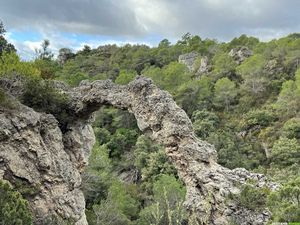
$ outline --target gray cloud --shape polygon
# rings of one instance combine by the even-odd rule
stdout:
[[[16,28],[29,27],[37,28],[43,30],[50,29],[54,29],[69,32],[95,34],[118,35],[128,35],[133,34],[138,35],[143,32],[141,28],[138,24],[135,15],[125,1],[95,0],[22,0],[1,0],[0,14],[2,18],[7,26]]]
[[[223,40],[227,40],[244,33],[258,36],[264,38],[277,37],[292,32],[297,32],[300,28],[300,1],[296,0],[50,0],[0,0],[1,4],[0,11],[1,18],[8,28],[20,29],[26,27],[31,27],[45,31],[50,30],[89,34],[109,35],[119,37],[125,36],[135,38],[150,35],[154,35],[163,36],[169,38],[177,38],[186,32],[190,32],[205,37],[215,38]]]
[[[299,31],[300,25],[300,1],[296,0],[209,0],[168,0],[164,1],[156,0],[152,0],[150,4],[160,4],[173,18],[176,22],[170,23],[168,18],[161,15],[161,24],[153,28],[153,30],[159,29],[163,33],[165,29],[169,35],[177,36],[188,31],[206,37],[216,38],[226,40],[243,33],[260,35],[262,37],[273,34],[275,36],[279,34]]]

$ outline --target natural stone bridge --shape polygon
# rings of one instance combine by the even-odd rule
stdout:
[[[244,169],[229,170],[217,164],[217,154],[213,146],[197,138],[194,133],[190,119],[182,109],[178,107],[168,92],[161,90],[153,84],[150,79],[140,76],[126,86],[117,85],[108,80],[91,82],[83,81],[78,87],[71,89],[62,84],[56,85],[59,90],[69,95],[71,99],[69,111],[73,121],[68,124],[67,131],[63,133],[59,128],[57,120],[51,115],[37,112],[23,105],[19,104],[17,111],[0,109],[0,176],[14,184],[14,180],[20,179],[31,187],[38,187],[39,191],[28,199],[34,212],[37,224],[41,224],[44,219],[52,214],[74,219],[77,225],[87,225],[84,210],[84,198],[80,188],[81,181],[80,174],[87,162],[90,151],[95,141],[93,132],[89,121],[92,113],[104,105],[108,105],[127,110],[135,116],[139,129],[155,141],[164,146],[167,155],[175,166],[180,177],[186,185],[187,192],[185,205],[190,212],[196,213],[200,224],[226,225],[236,220],[239,224],[265,224],[271,216],[267,209],[262,212],[255,212],[242,207],[227,198],[230,193],[238,193],[240,184],[244,184],[248,180],[255,181],[257,188],[269,184],[263,175],[250,173]]]

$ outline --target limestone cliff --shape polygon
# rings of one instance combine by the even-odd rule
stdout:
[[[34,213],[35,221],[36,224],[43,224],[52,217],[58,216],[76,222],[77,225],[87,225],[84,212],[85,208],[85,202],[83,194],[79,189],[81,182],[80,170],[83,164],[87,162],[90,149],[94,143],[94,135],[92,129],[88,123],[81,121],[77,127],[76,123],[70,127],[71,131],[64,135],[59,128],[57,120],[51,115],[42,113],[38,113],[24,105],[18,104],[17,109],[12,110],[0,109],[0,174],[2,178],[7,180],[14,186],[18,187],[20,186],[29,188],[34,191],[26,196]],[[66,139],[68,143],[72,142],[72,147],[63,143]]]
[[[244,169],[229,170],[217,164],[217,155],[213,146],[197,138],[194,133],[191,122],[185,112],[177,106],[170,94],[157,88],[150,79],[139,77],[126,86],[117,85],[108,80],[91,82],[83,81],[78,88],[71,89],[60,87],[61,91],[69,95],[71,99],[69,111],[73,118],[69,124],[65,132],[61,132],[55,118],[51,115],[36,112],[25,106],[19,104],[19,110],[0,110],[0,169],[4,179],[11,181],[20,180],[33,187],[37,187],[39,191],[29,198],[30,203],[35,215],[37,224],[41,224],[44,219],[51,214],[74,219],[77,225],[87,224],[84,213],[84,198],[80,188],[81,179],[80,174],[86,164],[89,153],[94,141],[94,135],[89,123],[92,113],[104,105],[111,105],[120,109],[125,109],[134,114],[140,130],[165,147],[166,153],[175,166],[181,179],[183,180],[187,187],[186,206],[188,210],[197,214],[200,224],[206,224],[223,225],[235,220],[242,224],[265,224],[270,217],[270,213],[266,210],[255,212],[239,206],[233,201],[228,201],[229,193],[239,193],[239,186],[250,179],[257,187],[266,186],[274,188],[273,184],[267,182],[263,175],[250,173]]]

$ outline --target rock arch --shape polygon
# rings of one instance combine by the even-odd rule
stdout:
[[[261,224],[268,220],[270,214],[266,211],[259,213],[255,213],[241,208],[236,205],[227,206],[225,201],[229,193],[235,193],[239,192],[237,183],[243,184],[249,179],[257,181],[257,186],[267,185],[265,178],[259,174],[254,174],[242,169],[229,170],[217,164],[217,153],[213,146],[197,138],[194,134],[191,121],[183,110],[176,104],[171,95],[167,92],[159,89],[150,79],[141,76],[125,86],[116,85],[109,80],[103,81],[96,81],[92,83],[86,82],[82,82],[80,86],[74,89],[75,97],[73,108],[77,115],[88,114],[101,105],[111,105],[117,108],[125,109],[132,113],[136,118],[139,129],[155,141],[163,145],[167,155],[175,166],[181,179],[183,180],[187,187],[186,206],[190,211],[196,212],[200,221],[204,224],[226,224],[233,219],[247,222]]]
[[[89,119],[92,113],[104,105],[109,105],[121,109],[125,109],[135,115],[139,129],[155,141],[163,145],[167,155],[175,166],[180,177],[186,185],[187,193],[185,205],[189,211],[195,212],[201,224],[223,225],[228,224],[234,219],[241,224],[265,224],[270,217],[269,211],[256,212],[243,208],[234,203],[226,201],[228,193],[239,193],[239,184],[245,183],[248,179],[255,180],[258,186],[269,185],[263,175],[250,173],[244,169],[229,170],[217,164],[217,154],[213,146],[197,138],[194,133],[190,119],[182,109],[176,105],[170,94],[155,86],[150,79],[140,76],[127,85],[116,85],[109,80],[89,82],[84,81],[76,88],[70,89],[62,85],[56,85],[59,90],[69,95],[71,99],[70,114],[73,118],[73,122],[68,125],[68,131],[63,134],[60,130],[54,116],[36,112],[26,106],[20,105],[21,110],[10,114],[0,110],[0,125],[3,129],[0,133],[0,176],[8,180],[21,179],[31,186],[38,186],[41,190],[29,200],[36,217],[37,224],[41,224],[47,215],[52,213],[74,219],[77,225],[87,225],[84,213],[84,199],[80,187],[81,180],[80,173],[86,164],[91,149],[94,143],[94,136]]]

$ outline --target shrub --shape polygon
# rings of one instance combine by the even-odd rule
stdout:
[[[69,100],[66,95],[59,92],[53,87],[49,81],[42,80],[38,79],[30,79],[25,86],[24,92],[21,98],[22,103],[36,110],[36,111],[48,113],[53,115],[58,120],[60,128],[64,131],[70,119],[68,115],[68,108]]]
[[[115,83],[123,85],[127,84],[133,80],[134,80],[134,79],[136,76],[137,75],[133,72],[121,71],[118,77],[116,78]]]
[[[241,186],[241,190],[240,194],[230,196],[233,200],[237,201],[238,204],[243,207],[253,210],[258,210],[258,211],[263,209],[266,208],[267,201],[267,197],[270,191],[268,188],[258,188],[254,187],[249,184],[248,184]]]
[[[215,113],[207,111],[208,110],[203,110],[201,111],[196,111],[194,112],[192,117],[194,130],[198,137],[203,138],[207,138],[211,132],[215,131],[218,126],[220,122],[219,118],[218,117]]]
[[[0,224],[9,225],[32,225],[32,217],[31,213],[29,209],[28,202],[22,198],[21,194],[19,192],[15,191],[6,183],[0,180]]]
[[[266,110],[255,110],[251,111],[246,114],[245,115],[243,120],[242,121],[241,125],[243,129],[250,129],[256,126],[265,127],[269,126],[276,118],[275,117],[272,113]]]
[[[300,118],[292,118],[285,123],[283,127],[283,135],[291,139],[295,138],[300,139]]]
[[[5,93],[1,88],[0,91],[0,106],[2,106],[2,107],[11,109],[15,107],[15,105],[12,101],[12,99],[8,99],[6,94]]]
[[[300,146],[298,142],[294,137],[294,139],[290,139],[283,137],[280,138],[280,139],[275,142],[272,149],[271,156],[272,164],[274,164],[277,166],[282,167],[289,166],[295,163],[300,163]]]
[[[3,52],[2,57],[1,55],[0,72],[0,77],[3,76],[7,76],[15,74],[20,75],[22,75],[28,77],[39,77],[40,75],[40,71],[31,64],[33,63],[27,62],[22,62],[17,54],[14,52],[6,53],[8,52]]]
[[[270,194],[268,198],[268,206],[271,210],[273,215],[274,221],[285,222],[293,222],[300,221],[300,201],[299,203],[300,195],[300,179],[299,177],[297,178],[292,180],[283,185],[279,190]]]

